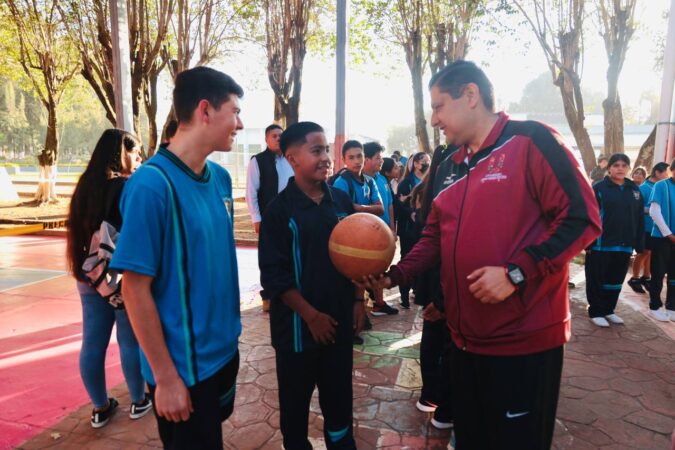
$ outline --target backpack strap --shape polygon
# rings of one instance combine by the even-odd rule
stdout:
[[[343,172],[339,174],[342,178],[346,181],[348,188],[350,198],[354,204],[356,202],[356,198],[355,191],[353,183],[354,183],[354,176],[348,169],[344,168],[340,170]]]

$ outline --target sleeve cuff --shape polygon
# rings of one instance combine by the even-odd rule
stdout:
[[[515,258],[509,261],[509,264],[513,264],[519,267],[523,272],[527,280],[537,278],[542,275],[540,270],[538,264],[532,256],[524,250],[521,250],[516,256]]]
[[[390,270],[384,274],[389,277],[391,282],[391,286],[389,287],[393,287],[400,286],[404,281],[404,276],[399,267],[395,265],[390,268]]]

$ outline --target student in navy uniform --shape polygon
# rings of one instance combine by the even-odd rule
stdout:
[[[375,180],[363,172],[364,164],[364,149],[362,144],[355,140],[349,140],[343,145],[342,152],[345,168],[335,180],[333,186],[348,194],[352,198],[355,212],[364,212],[373,214],[381,217],[384,213],[383,203]],[[375,303],[371,311],[373,316],[393,315],[398,314],[398,310],[388,305],[383,299],[383,293],[379,292],[369,292]]]
[[[649,203],[655,182],[668,178],[668,164],[661,162],[655,165],[652,169],[651,175],[641,183],[637,183],[643,198],[644,208],[645,236],[645,251],[641,254],[635,256],[633,264],[633,275],[627,284],[637,293],[643,293],[648,292],[651,281],[651,266],[650,261],[651,257],[652,241],[651,232],[654,224],[649,214]],[[633,171],[633,180],[636,181],[636,172],[645,170],[640,167]]]
[[[630,169],[630,159],[626,154],[618,153],[610,156],[608,163],[608,174],[603,180],[596,183],[593,187],[600,210],[600,215],[602,222],[602,233],[587,250],[585,267],[586,279],[586,292],[589,305],[588,312],[592,322],[599,327],[609,327],[610,322],[616,324],[624,324],[623,320],[614,312],[628,268],[633,249],[639,254],[644,251],[644,206],[639,187],[626,177]]]
[[[333,266],[328,254],[328,241],[332,230],[341,218],[353,212],[352,202],[345,193],[327,185],[326,180],[330,161],[329,148],[322,128],[313,122],[299,122],[289,127],[281,136],[281,149],[293,168],[295,176],[289,180],[287,188],[274,199],[263,215],[260,234],[259,261],[263,286],[271,298],[270,317],[272,344],[276,352],[276,365],[279,390],[280,424],[284,447],[293,450],[312,449],[307,437],[310,400],[315,387],[319,388],[319,400],[324,418],[324,436],[328,449],[354,449],[352,414],[352,333],[362,329],[365,316],[362,291],[358,289]]]
[[[399,183],[396,194],[397,224],[397,231],[400,238],[400,252],[402,258],[411,250],[415,243],[415,225],[413,217],[414,206],[410,204],[410,195],[414,187],[420,183],[426,174],[431,162],[431,158],[425,152],[418,152],[412,158],[410,163],[413,169],[408,171],[403,180]],[[401,306],[406,309],[410,309],[409,296],[411,286],[401,285],[399,289],[401,297]]]
[[[231,151],[236,132],[244,127],[240,119],[239,99],[244,91],[231,77],[207,67],[198,67],[177,74],[173,95],[173,105],[178,121],[178,129],[169,146],[160,148],[156,155],[138,169],[125,185],[120,204],[123,224],[111,266],[125,272],[122,290],[126,308],[141,348],[141,369],[150,387],[163,447],[169,449],[222,449],[222,423],[233,411],[236,381],[239,363],[238,340],[241,330],[237,265],[233,232],[232,188],[230,175],[225,169],[206,159],[213,151]]]
[[[265,137],[266,149],[251,158],[247,170],[246,200],[247,206],[256,234],[258,234],[263,211],[270,202],[285,188],[289,178],[293,175],[292,169],[281,153],[279,146],[279,138],[283,131],[282,127],[276,124],[271,124],[265,130]],[[269,299],[265,292],[261,290],[262,308],[263,312],[269,312]]]
[[[675,321],[675,236],[672,231],[675,227],[675,160],[670,164],[671,177],[657,182],[654,186],[650,200],[650,206],[649,213],[654,222],[652,230],[652,244],[651,267],[652,275],[649,292],[650,296],[650,316],[660,322]],[[664,275],[668,275],[666,308],[665,312],[661,310],[663,303],[660,297],[663,285]]]

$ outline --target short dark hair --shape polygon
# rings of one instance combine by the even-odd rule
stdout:
[[[655,176],[657,172],[664,172],[668,170],[668,164],[664,162],[659,162],[653,166],[650,176],[654,177]]]
[[[675,159],[673,159],[670,165],[670,170],[673,172],[675,172]]]
[[[598,163],[600,163],[602,161],[608,161],[609,159],[607,155],[600,155],[597,159]]]
[[[626,154],[622,153],[615,153],[610,156],[610,157],[608,161],[608,166],[610,167],[616,163],[620,161],[622,161],[629,166],[631,165],[630,159]]]
[[[384,151],[384,147],[380,144],[377,142],[372,141],[374,142],[370,142],[363,144],[363,146],[364,154],[365,158],[373,158],[378,152],[382,152]]]
[[[389,172],[396,166],[396,162],[393,158],[385,157],[383,160],[382,168],[380,169],[380,173],[384,175],[385,174]]]
[[[231,77],[221,72],[208,67],[200,66],[180,72],[176,77],[173,93],[173,106],[178,123],[186,123],[190,121],[194,111],[201,100],[207,100],[214,108],[219,109],[221,105],[229,100],[232,93],[241,99],[245,91]]]
[[[309,134],[315,132],[324,132],[324,130],[319,124],[312,122],[307,121],[303,122],[298,122],[288,127],[280,136],[280,148],[284,156],[289,148],[297,144],[303,144],[307,142],[306,137]]]
[[[363,149],[363,146],[359,141],[355,140],[348,140],[343,144],[342,151],[342,156],[345,157],[347,151],[352,148],[359,148]]]
[[[391,154],[401,156],[401,152],[398,150],[396,150]]]
[[[273,130],[278,129],[283,131],[283,129],[280,125],[276,124],[272,124],[265,128],[265,136],[267,136],[269,132]]]
[[[636,167],[632,172],[632,176],[633,176],[637,173],[642,173],[643,177],[647,177],[647,173],[645,168],[643,167]]]
[[[469,83],[473,83],[477,85],[479,89],[481,98],[485,107],[490,111],[494,111],[494,90],[492,84],[484,73],[475,63],[469,61],[459,60],[446,66],[432,77],[429,83],[430,90],[436,85],[441,92],[449,94],[454,99],[458,99],[463,95],[464,89]]]
[[[172,138],[175,134],[177,130],[178,126],[178,122],[174,119],[172,119],[167,122],[165,129],[165,140],[167,141]]]

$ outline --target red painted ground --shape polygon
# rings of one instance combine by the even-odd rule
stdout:
[[[10,269],[33,269],[34,273],[28,273],[25,281],[34,283],[0,291],[0,449],[12,448],[50,427],[90,401],[79,377],[79,354],[82,333],[80,300],[73,279],[65,274],[65,238],[24,236],[0,238],[0,282],[17,277]],[[106,372],[108,388],[124,382],[114,330],[113,339],[108,351]],[[249,262],[245,250],[239,254],[240,264],[246,268],[246,274],[241,280],[243,294],[252,290],[251,285],[257,283],[257,267]],[[34,282],[34,275],[43,275],[48,280]]]

